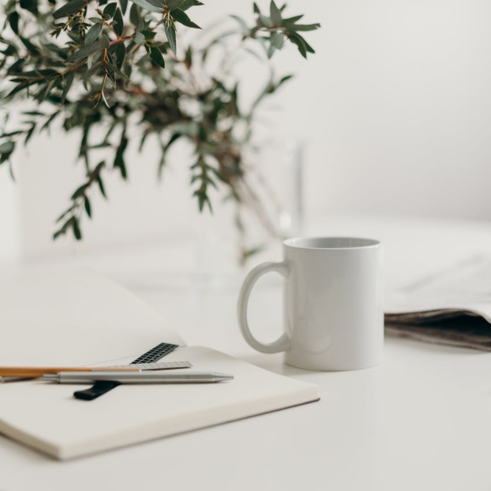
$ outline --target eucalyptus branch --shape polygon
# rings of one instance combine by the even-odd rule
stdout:
[[[304,58],[314,51],[301,34],[318,28],[319,24],[300,24],[301,15],[291,17],[285,16],[286,6],[279,7],[272,0],[267,15],[253,3],[253,21],[247,21],[235,16],[237,30],[220,33],[205,47],[181,46],[178,34],[184,29],[201,29],[188,17],[188,12],[203,4],[198,0],[69,0],[56,4],[55,0],[7,0],[3,5],[7,21],[0,31],[0,94],[3,100],[3,109],[17,111],[15,103],[24,98],[33,109],[25,112],[22,126],[8,131],[6,122],[0,133],[0,163],[9,165],[16,150],[56,122],[68,133],[81,131],[79,157],[85,167],[86,179],[72,195],[67,210],[59,217],[54,239],[71,231],[77,240],[82,238],[82,220],[93,215],[89,195],[96,186],[105,197],[104,172],[115,168],[123,179],[128,179],[126,150],[138,138],[141,149],[149,135],[155,135],[159,142],[158,171],[160,175],[176,142],[185,140],[196,148],[195,160],[191,168],[191,182],[200,211],[212,208],[210,188],[224,189],[239,206],[249,206],[271,233],[275,233],[256,192],[248,183],[243,155],[253,136],[256,113],[266,99],[275,93],[292,76],[272,77],[248,109],[241,107],[241,85],[228,67],[251,42],[264,48],[267,59],[284,47],[286,41],[293,43]],[[209,55],[224,39],[221,68],[210,76],[205,65]],[[93,152],[104,152],[105,156],[92,169]],[[237,49],[231,49],[231,35],[237,38]],[[94,136],[106,133],[103,140],[93,143]],[[130,121],[139,122],[138,132]]]
[[[72,203],[66,211],[57,218],[57,223],[62,223],[61,227],[52,235],[54,239],[66,234],[71,229],[76,240],[82,240],[82,235],[80,225],[80,221],[83,207],[89,218],[92,218],[92,208],[88,193],[91,187],[96,183],[105,199],[106,195],[101,175],[101,172],[106,164],[102,160],[94,169],[88,173],[86,182],[79,187],[73,194],[71,198]]]

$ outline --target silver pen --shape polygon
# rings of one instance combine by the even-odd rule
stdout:
[[[132,372],[112,371],[106,370],[103,372],[92,371],[84,372],[60,372],[56,374],[47,374],[43,375],[43,380],[56,382],[64,384],[90,384],[96,381],[109,381],[118,382],[122,384],[140,384],[163,383],[211,383],[224,381],[234,379],[233,375],[226,374],[215,372],[193,372],[189,371],[178,373],[140,372]]]

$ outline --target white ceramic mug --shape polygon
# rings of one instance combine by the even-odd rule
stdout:
[[[352,370],[376,366],[382,362],[384,333],[382,258],[382,245],[376,240],[357,238],[331,237],[297,238],[283,241],[284,261],[263,263],[252,270],[245,279],[238,301],[238,318],[241,331],[249,345],[260,352],[268,353],[285,352],[285,363],[296,367],[313,370]],[[248,299],[255,282],[264,274],[271,271],[278,272],[285,278],[284,297],[284,332],[278,340],[269,344],[263,344],[254,337],[248,325],[247,314]]]

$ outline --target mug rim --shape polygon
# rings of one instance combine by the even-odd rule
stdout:
[[[375,248],[380,246],[381,242],[375,239],[358,237],[336,236],[314,236],[312,237],[296,237],[287,239],[282,242],[284,246],[292,249],[305,250],[332,251],[355,250]],[[321,246],[307,245],[308,242],[336,241],[336,240],[340,241],[355,242],[359,242],[358,244],[337,246],[333,245]]]

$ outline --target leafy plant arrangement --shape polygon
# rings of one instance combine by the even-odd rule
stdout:
[[[0,31],[0,85],[5,124],[0,135],[0,164],[11,164],[11,157],[18,146],[27,144],[33,136],[48,131],[55,121],[67,132],[78,131],[80,135],[79,157],[85,167],[86,179],[71,197],[70,206],[58,219],[59,227],[53,238],[71,231],[78,240],[82,238],[81,220],[84,215],[93,216],[90,196],[95,187],[106,198],[104,179],[107,172],[116,169],[124,180],[128,178],[126,156],[128,145],[135,139],[141,150],[149,136],[159,141],[160,152],[158,169],[160,174],[166,165],[169,148],[178,140],[187,140],[194,148],[194,160],[191,166],[191,184],[200,209],[212,208],[209,193],[210,187],[225,186],[231,198],[239,205],[247,205],[260,210],[254,191],[246,182],[243,150],[252,138],[255,115],[262,102],[292,76],[272,77],[248,109],[241,108],[239,101],[240,83],[234,78],[231,66],[238,52],[227,48],[236,40],[238,48],[260,56],[269,66],[269,59],[289,41],[294,44],[304,58],[314,51],[301,33],[319,28],[319,24],[301,24],[302,15],[286,16],[286,5],[279,7],[271,0],[269,12],[264,14],[254,2],[254,24],[250,25],[240,17],[233,16],[238,28],[218,34],[204,44],[181,47],[176,33],[182,29],[200,29],[187,15],[191,8],[203,5],[199,0],[69,0],[8,0],[5,5],[6,20]],[[23,122],[17,127],[9,128],[8,113],[20,99],[27,99],[31,107],[22,111]],[[107,158],[94,160],[94,154],[100,155],[102,148]],[[221,60],[210,69],[209,58]]]

